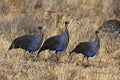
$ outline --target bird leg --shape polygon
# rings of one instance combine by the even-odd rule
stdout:
[[[24,59],[27,60],[27,51],[25,51],[24,54]]]
[[[89,66],[90,65],[88,59],[90,57],[87,57],[87,65]]]
[[[72,58],[73,54],[71,54],[67,57],[69,58],[69,64],[71,59],[72,62]]]
[[[33,58],[34,52],[32,52],[34,51],[30,52],[30,58]]]
[[[55,52],[56,56],[56,61],[54,62],[58,63],[58,59],[59,61],[58,57],[59,58],[58,56],[58,52],[57,51]]]
[[[36,54],[33,60],[33,61],[37,62],[38,57],[37,56],[39,55]]]
[[[61,53],[62,52],[59,52],[58,54],[58,58],[60,61]]]
[[[70,59],[72,61],[73,52],[70,52],[69,57],[68,55],[69,61],[68,63],[70,63]]]
[[[114,39],[116,39],[118,37],[118,33],[115,33],[114,35]]]
[[[35,56],[34,61],[37,61],[39,57],[39,51]]]
[[[84,56],[82,60],[82,64],[83,64],[84,58],[87,56]]]

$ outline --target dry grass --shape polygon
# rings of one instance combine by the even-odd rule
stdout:
[[[75,63],[68,63],[68,58],[67,58],[70,51],[80,42],[92,40],[94,39],[94,31],[97,30],[104,20],[111,19],[120,19],[119,11],[120,7],[119,5],[120,1],[118,0],[1,0],[0,3],[0,37],[0,80],[120,80],[120,39],[111,39],[110,37],[106,36],[101,40],[101,44],[100,53],[99,55],[92,58],[90,58],[90,63],[94,66],[86,67],[80,64],[83,56],[82,54],[78,55],[73,55],[73,59],[71,60]],[[47,51],[41,52],[40,57],[40,61],[34,63],[30,57],[28,61],[24,61],[23,55],[24,51],[20,49],[16,50],[11,50],[7,59],[4,58],[4,54],[8,51],[7,50],[11,43],[11,38],[12,40],[19,36],[26,34],[39,34],[39,31],[37,29],[38,26],[42,26],[46,29],[43,31],[44,35],[44,40],[51,36],[59,34],[64,28],[64,21],[67,21],[65,20],[70,20],[70,24],[68,27],[70,35],[70,41],[67,49],[65,52],[61,52],[62,56],[61,55],[60,62],[62,63],[56,64],[54,62],[54,56],[55,58],[54,52],[50,52],[50,53]],[[5,35],[4,29],[6,29],[6,33]]]

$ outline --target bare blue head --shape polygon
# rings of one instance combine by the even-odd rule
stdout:
[[[69,21],[65,21],[65,27],[67,27],[69,23]]]

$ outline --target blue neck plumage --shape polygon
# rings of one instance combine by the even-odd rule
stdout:
[[[43,33],[41,31],[39,35],[42,37],[43,37]]]
[[[100,47],[100,40],[98,36],[98,34],[96,34],[96,38],[95,39],[97,49],[96,52],[97,50],[96,54],[98,54],[98,50]]]
[[[95,42],[99,45],[100,41],[100,40],[98,36],[98,34],[96,34]]]
[[[68,33],[68,29],[67,28],[68,24],[65,24],[65,29],[64,33]]]

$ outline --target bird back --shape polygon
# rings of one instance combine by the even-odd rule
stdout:
[[[16,38],[12,43],[9,49],[10,50],[14,48],[21,48],[25,50],[32,51],[33,51],[37,50],[40,46],[42,42],[43,36],[42,34],[38,36],[36,35],[26,35]]]
[[[88,42],[83,42],[79,44],[78,44],[74,50],[73,51],[77,53],[87,53],[90,49],[90,44],[89,46]]]
[[[58,36],[54,36],[49,38],[48,38],[43,44],[39,51],[40,52],[44,50],[50,49],[51,50],[55,50],[55,47],[59,42],[56,37]]]
[[[25,35],[20,37],[19,37],[14,40],[11,45],[9,49],[10,50],[14,48],[18,48],[27,49],[28,46],[32,43],[31,36],[32,35]]]

